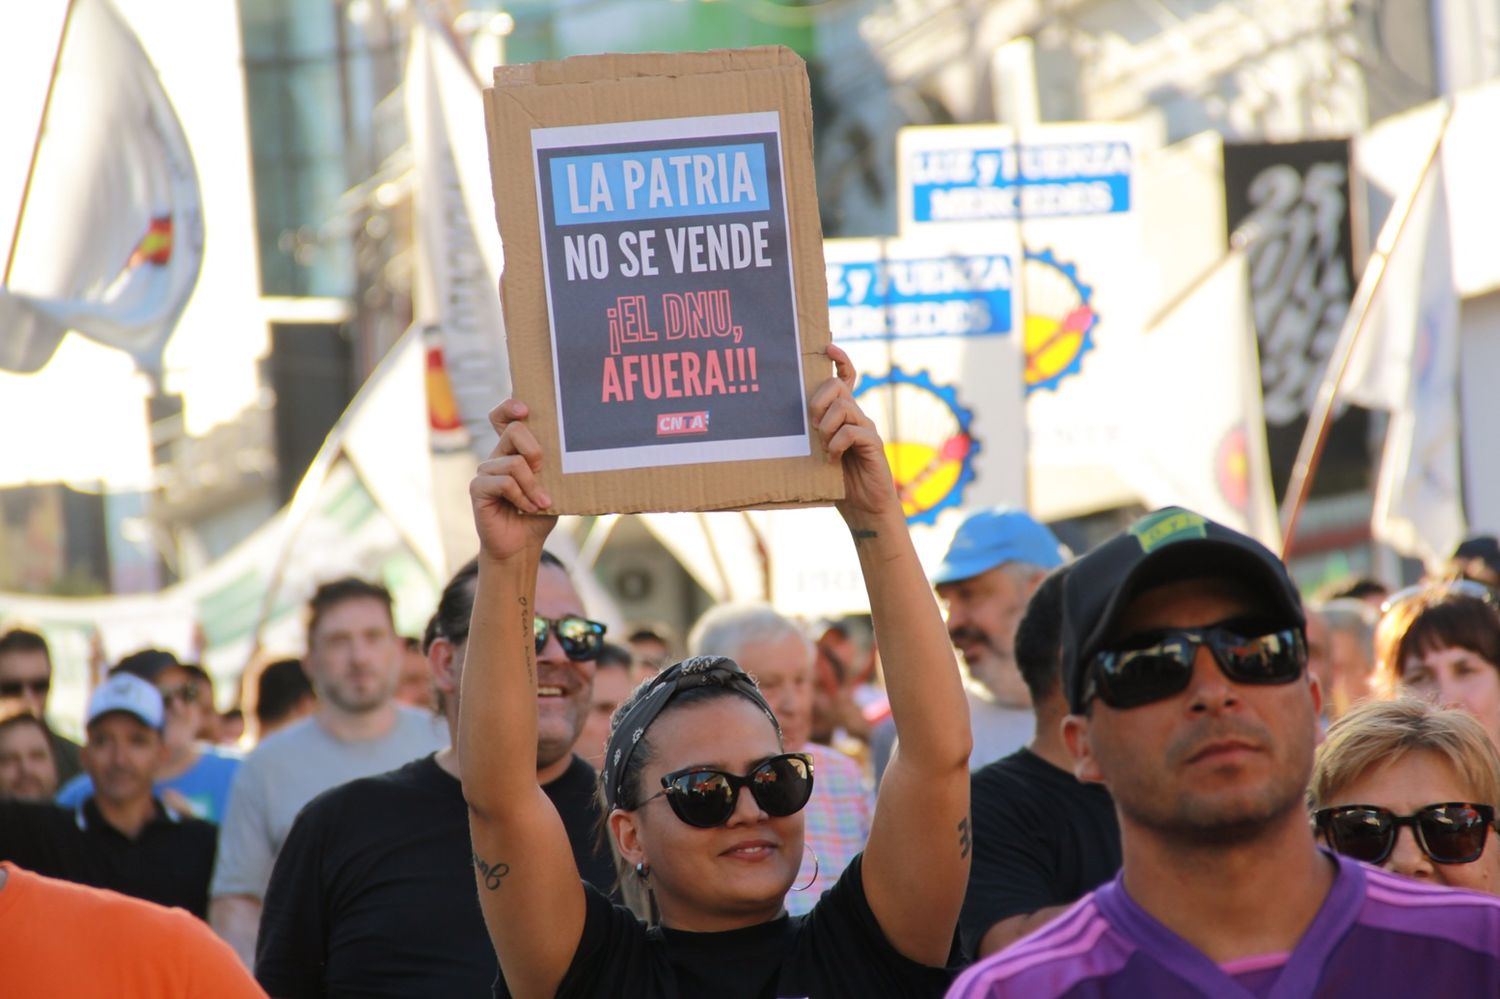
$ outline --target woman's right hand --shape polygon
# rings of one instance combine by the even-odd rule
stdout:
[[[518,400],[508,399],[490,412],[489,419],[500,438],[489,459],[480,464],[470,486],[471,503],[482,554],[489,559],[504,560],[529,551],[539,551],[556,523],[557,516],[540,512],[551,506],[551,498],[541,487],[536,476],[542,465],[542,450],[525,422],[530,409]]]

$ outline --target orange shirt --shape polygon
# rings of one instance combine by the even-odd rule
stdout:
[[[3,861],[5,879],[0,891],[0,987],[7,999],[60,996],[110,996],[119,999],[171,999],[187,997],[246,999],[266,996],[227,944],[217,938],[207,925],[184,910],[164,907],[109,891],[44,877]]]

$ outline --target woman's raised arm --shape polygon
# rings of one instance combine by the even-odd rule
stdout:
[[[966,702],[957,665],[940,611],[914,549],[879,434],[852,397],[855,372],[843,350],[829,346],[837,374],[814,394],[810,413],[833,458],[843,463],[846,497],[838,507],[851,532],[862,568],[899,744],[882,780],[862,867],[865,895],[888,940],[906,957],[934,967],[947,963],[968,877],[970,848],[968,761],[972,743]]]
[[[584,928],[585,896],[563,822],[537,782],[537,686],[533,607],[540,554],[556,519],[539,513],[551,504],[535,478],[543,456],[525,423],[526,406],[510,399],[490,414],[501,439],[490,459],[481,464],[469,490],[481,548],[472,620],[461,684],[458,744],[463,792],[468,805],[476,876],[483,915],[509,991],[516,997],[552,997],[569,966]]]

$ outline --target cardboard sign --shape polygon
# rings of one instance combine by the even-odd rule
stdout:
[[[533,409],[529,422],[547,456],[541,479],[560,513],[706,510],[814,504],[842,497],[842,477],[809,433],[807,397],[829,375],[827,302],[812,163],[808,83],[803,62],[784,48],[671,55],[596,56],[498,69],[485,97],[496,205],[507,262],[502,284],[514,392]]]

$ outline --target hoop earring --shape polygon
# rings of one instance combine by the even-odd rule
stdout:
[[[800,886],[793,886],[792,891],[804,891],[808,889],[817,881],[820,871],[819,861],[816,852],[804,842],[804,850],[811,855],[814,862],[814,870],[811,876],[805,884]]]

